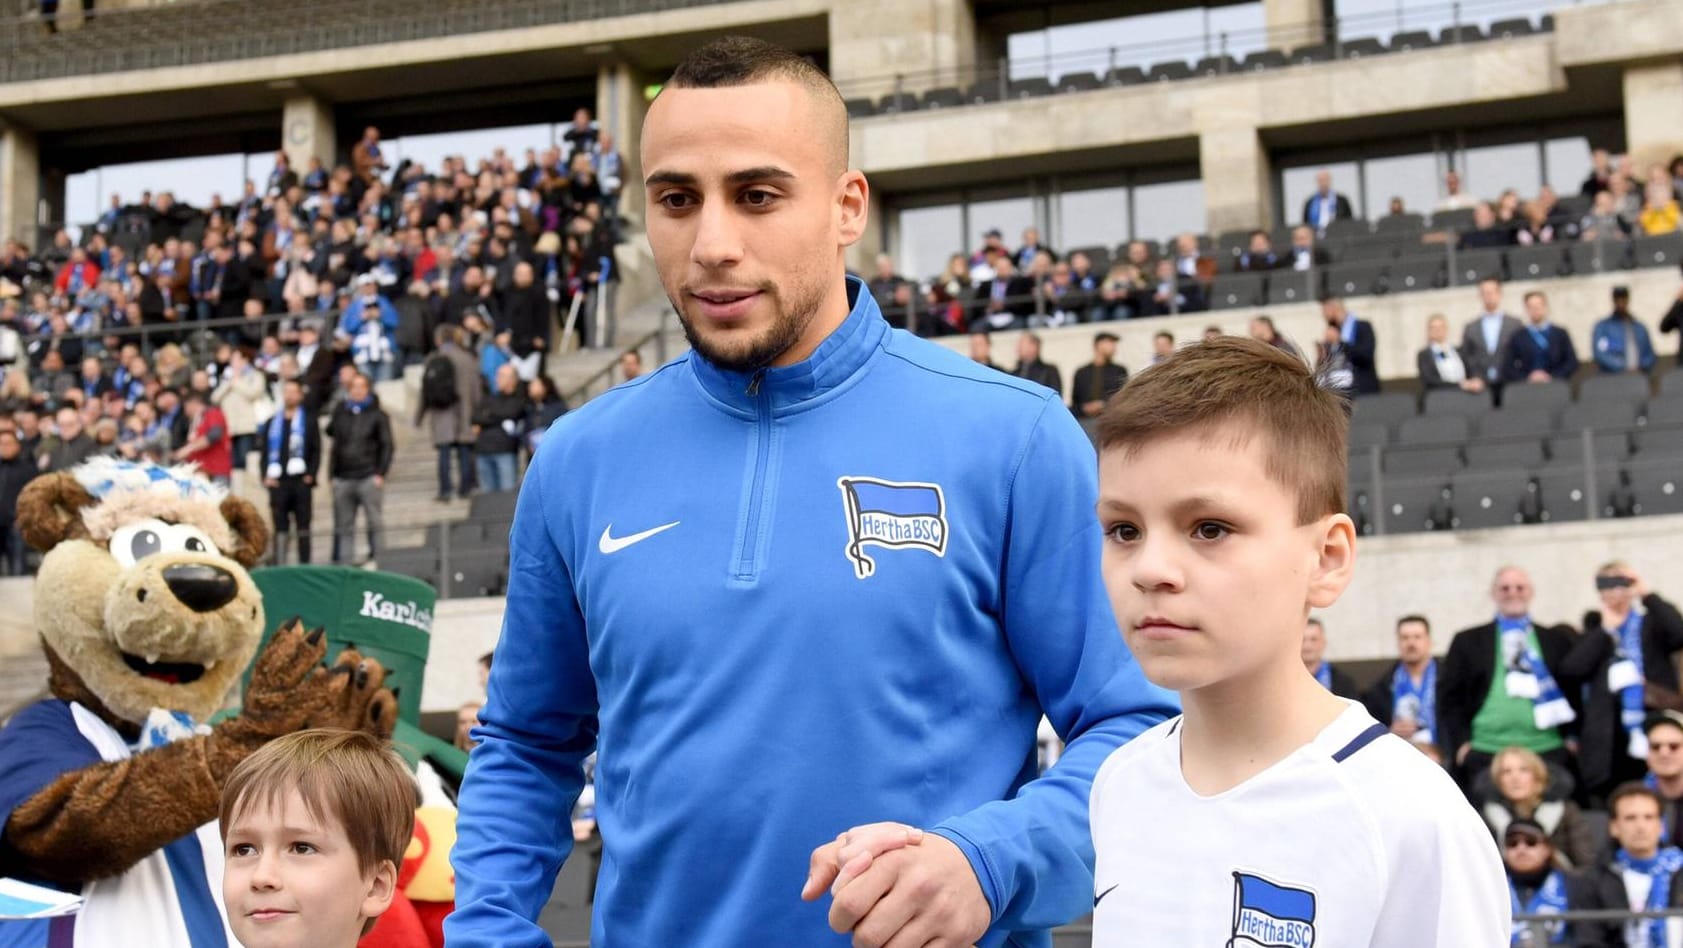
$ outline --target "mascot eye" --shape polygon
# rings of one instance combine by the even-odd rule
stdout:
[[[159,551],[161,547],[161,541],[159,536],[154,530],[141,530],[135,534],[130,544],[130,555],[136,562]]]
[[[194,552],[207,552],[207,544],[197,537],[188,537],[185,544],[186,550]]]

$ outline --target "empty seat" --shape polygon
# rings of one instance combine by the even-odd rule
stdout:
[[[1477,249],[1473,250],[1460,251],[1455,254],[1450,285],[1473,285],[1485,279],[1494,277],[1499,279],[1504,277],[1502,250],[1496,249]]]
[[[1544,408],[1521,408],[1505,405],[1501,410],[1493,411],[1482,416],[1479,427],[1480,437],[1488,439],[1543,438],[1555,433],[1555,412]]]
[[[1139,66],[1124,66],[1110,69],[1106,72],[1103,81],[1106,86],[1125,86],[1143,83],[1148,79],[1145,73]]]
[[[1579,521],[1589,518],[1586,469],[1581,466],[1563,466],[1544,469],[1533,474],[1528,482],[1537,493],[1543,521],[1553,523]],[[1596,467],[1596,496],[1605,498],[1616,475],[1616,468],[1610,465]],[[1597,516],[1608,514],[1604,501],[1597,501]]]
[[[1631,260],[1631,246],[1629,241],[1615,240],[1596,240],[1575,243],[1568,247],[1567,258],[1572,272],[1580,276],[1628,268]]]
[[[1617,397],[1617,391],[1611,391],[1604,397],[1585,399],[1580,392],[1580,400],[1563,411],[1559,421],[1559,430],[1564,433],[1575,433],[1585,428],[1601,431],[1616,430],[1623,431],[1635,427],[1642,397],[1625,399]],[[1621,377],[1613,376],[1604,378],[1616,379]]]
[[[1679,395],[1683,397],[1683,370],[1674,369],[1659,375],[1659,389],[1661,396]]]
[[[1503,414],[1545,411],[1554,419],[1571,401],[1571,389],[1568,382],[1556,380],[1545,383],[1531,383],[1504,387],[1502,410],[1491,421]]]
[[[1453,446],[1394,446],[1383,453],[1383,469],[1387,475],[1421,476],[1446,476],[1463,468],[1463,458],[1460,448]]]
[[[1431,227],[1436,230],[1449,230],[1458,231],[1470,229],[1474,223],[1474,210],[1470,208],[1459,208],[1434,212],[1431,221]]]
[[[1370,295],[1380,292],[1386,288],[1387,264],[1382,262],[1338,263],[1325,269],[1326,290],[1330,294],[1343,297]]]
[[[1388,425],[1377,422],[1352,423],[1349,433],[1348,449],[1352,457],[1352,463],[1365,464],[1365,459],[1357,457],[1368,449],[1377,446],[1384,446],[1390,442],[1390,429]]]
[[[1272,305],[1283,305],[1316,300],[1319,296],[1319,271],[1276,270],[1270,273],[1267,283],[1267,302]]]
[[[896,114],[901,112],[914,111],[918,108],[918,98],[910,93],[896,92],[884,96],[880,101],[877,108],[878,114]]]
[[[1381,392],[1354,399],[1352,411],[1352,424],[1382,424],[1393,430],[1405,419],[1415,417],[1418,412],[1417,400],[1413,395],[1401,392]]]
[[[1255,71],[1286,66],[1290,61],[1285,53],[1279,50],[1264,50],[1249,55],[1243,60],[1242,68],[1247,71]]]
[[[383,549],[377,559],[377,565],[381,571],[404,575],[420,580],[436,587],[438,583],[438,564],[435,552],[429,548],[400,548]]]
[[[1479,42],[1485,38],[1477,26],[1471,25],[1462,25],[1443,29],[1438,37],[1441,44],[1464,43]]]
[[[1383,532],[1389,534],[1420,532],[1450,529],[1451,524],[1447,515],[1450,489],[1446,478],[1401,477],[1397,478],[1387,477],[1382,486],[1383,520]]]
[[[1636,512],[1645,515],[1683,513],[1683,477],[1674,466],[1639,466],[1633,466],[1629,473],[1630,487],[1636,500]]]
[[[1358,535],[1365,536],[1372,535],[1377,532],[1376,503],[1372,485],[1364,483],[1352,482],[1347,488],[1347,512],[1354,524]]]
[[[1007,96],[1014,99],[1029,98],[1049,95],[1053,93],[1054,88],[1050,80],[1044,77],[1033,77],[1010,81],[1007,90]]]
[[[1359,39],[1344,41],[1339,44],[1339,52],[1340,58],[1351,59],[1358,59],[1387,53],[1387,47],[1377,39],[1369,38],[1359,38]]]
[[[1098,76],[1090,72],[1077,72],[1064,74],[1056,83],[1056,92],[1063,93],[1095,90],[1102,87],[1102,82]]]
[[[1459,414],[1426,414],[1420,416],[1403,419],[1397,427],[1397,444],[1444,444],[1465,442],[1472,428],[1466,416]]]
[[[1213,281],[1210,292],[1210,302],[1213,309],[1245,308],[1258,305],[1264,288],[1265,275],[1261,273],[1238,273],[1219,276]]]
[[[1559,275],[1564,266],[1564,254],[1561,247],[1554,245],[1536,245],[1527,247],[1517,247],[1509,250],[1507,254],[1508,271],[1514,280],[1552,278]]]
[[[1221,55],[1201,58],[1192,68],[1193,73],[1200,77],[1210,77],[1229,74],[1240,71],[1239,62],[1230,55]]]
[[[1393,35],[1390,42],[1391,49],[1395,52],[1403,52],[1429,48],[1438,44],[1428,31],[1404,31]]]
[[[1518,472],[1469,471],[1457,474],[1451,480],[1451,494],[1450,503],[1453,516],[1452,523],[1456,529],[1477,529],[1512,525],[1522,522],[1520,510],[1522,502],[1528,492],[1529,476]]]
[[[924,93],[921,102],[922,108],[926,110],[961,106],[965,104],[965,98],[963,92],[956,88],[946,87],[929,90]]]
[[[1465,447],[1465,456],[1468,468],[1484,470],[1528,470],[1543,467],[1545,460],[1542,438],[1527,440],[1475,440]]]
[[[1643,425],[1650,430],[1683,426],[1683,394],[1675,393],[1663,393],[1649,401],[1643,413]]]
[[[1388,262],[1397,256],[1400,251],[1415,244],[1416,238],[1406,235],[1373,235],[1362,233],[1339,240],[1329,237],[1327,245],[1338,262]]]
[[[1579,387],[1578,402],[1596,402],[1607,401],[1632,404],[1645,402],[1650,394],[1649,378],[1641,374],[1605,374],[1588,377]]]
[[[1192,69],[1187,63],[1180,61],[1168,61],[1154,64],[1147,74],[1147,80],[1152,82],[1181,80],[1191,78],[1193,74]]]
[[[1588,461],[1598,464],[1610,464],[1624,460],[1630,453],[1630,433],[1622,431],[1591,431]],[[1586,458],[1582,431],[1555,435],[1546,440],[1550,467],[1576,466],[1581,467],[1586,463]]]
[[[1390,292],[1406,292],[1436,288],[1442,283],[1445,261],[1442,256],[1415,256],[1399,258],[1390,265],[1388,272],[1387,287]]]
[[[1676,266],[1683,257],[1683,232],[1656,236],[1638,236],[1631,242],[1635,267],[1665,267]]]
[[[499,561],[485,557],[469,557],[458,561],[453,559],[448,583],[441,592],[448,597],[457,598],[501,595],[506,585],[503,566]]]
[[[1000,101],[1004,95],[1003,84],[999,78],[991,78],[978,81],[970,86],[964,93],[965,101],[970,104],[983,104]]]
[[[1426,393],[1422,402],[1422,414],[1430,416],[1459,416],[1463,419],[1478,417],[1492,410],[1490,399],[1485,395],[1465,392],[1455,389],[1436,389]]]
[[[470,502],[469,517],[477,520],[512,519],[517,503],[517,490],[483,492],[474,494]]]
[[[1366,220],[1358,218],[1338,218],[1328,223],[1325,229],[1327,239],[1337,239],[1371,235],[1372,231],[1371,225]]]
[[[866,98],[846,99],[845,104],[848,116],[852,118],[862,118],[876,114],[876,105],[873,100]]]
[[[1522,18],[1506,19],[1494,22],[1489,26],[1489,36],[1493,39],[1504,39],[1531,35],[1534,31],[1532,24],[1528,19]]]
[[[1416,237],[1424,230],[1424,219],[1421,214],[1413,213],[1391,214],[1374,221],[1374,230],[1375,234],[1411,236]]]
[[[1317,44],[1299,48],[1292,51],[1289,57],[1290,62],[1294,64],[1308,64],[1330,62],[1334,57],[1334,51],[1332,46],[1328,44]]]

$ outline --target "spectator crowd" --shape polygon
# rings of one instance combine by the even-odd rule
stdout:
[[[566,406],[544,369],[560,323],[592,347],[612,344],[618,197],[625,170],[614,142],[581,108],[556,146],[515,159],[500,148],[474,165],[452,155],[437,169],[389,159],[377,128],[367,128],[343,166],[293,169],[282,151],[265,179],[248,181],[238,202],[187,208],[165,191],[128,204],[113,194],[109,210],[76,241],[63,229],[42,249],[9,240],[0,252],[0,575],[24,572],[24,549],[14,523],[16,497],[29,479],[100,454],[170,463],[192,462],[221,484],[247,478],[268,488],[282,558],[295,531],[302,560],[310,559],[311,494],[320,473],[333,483],[335,561],[356,562],[378,555],[384,482],[391,460],[390,421],[373,392],[373,385],[422,364],[423,392],[413,423],[426,426],[440,457],[438,500],[515,487],[518,462]],[[353,555],[351,522],[360,510],[369,522],[367,557]]]

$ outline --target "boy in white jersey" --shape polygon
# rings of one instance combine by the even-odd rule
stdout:
[[[1122,634],[1151,682],[1179,691],[1185,712],[1116,750],[1099,770],[1090,799],[1096,859],[1094,945],[1098,946],[1351,948],[1355,946],[1490,948],[1508,943],[1511,909],[1503,865],[1489,833],[1445,772],[1351,702],[1328,693],[1304,668],[1299,648],[1309,611],[1329,608],[1349,584],[1355,560],[1355,530],[1345,511],[1347,413],[1341,397],[1321,386],[1302,363],[1261,342],[1227,336],[1181,350],[1134,377],[1099,417],[1100,517],[1106,536],[1103,575]]]

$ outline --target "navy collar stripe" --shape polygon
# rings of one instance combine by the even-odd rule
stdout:
[[[1333,763],[1341,763],[1380,737],[1388,733],[1388,728],[1383,724],[1375,723],[1357,736],[1332,756]]]

